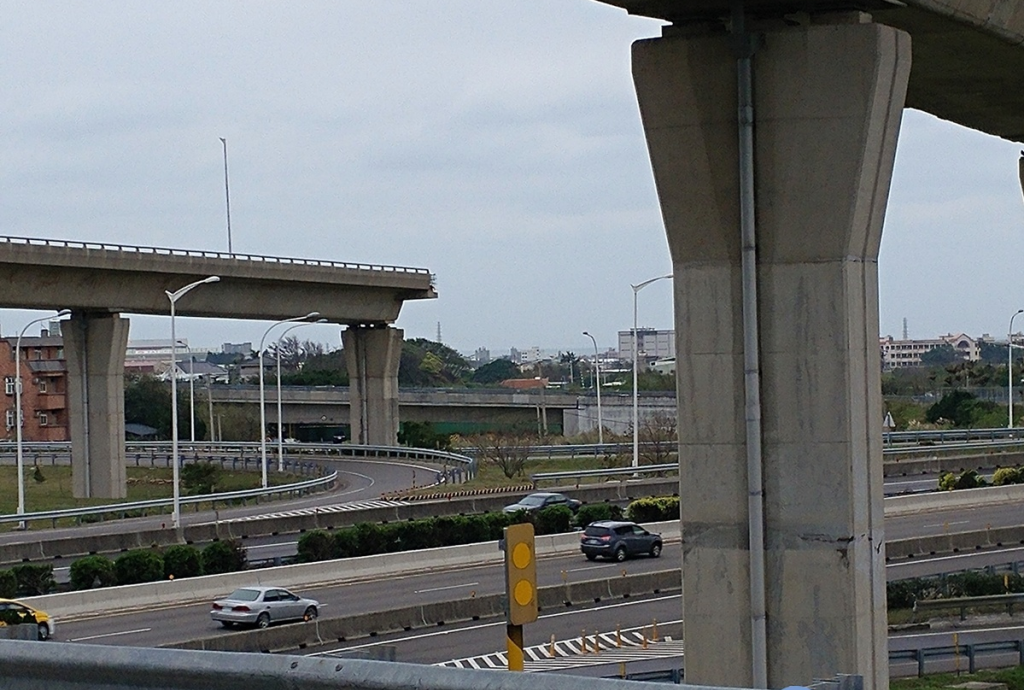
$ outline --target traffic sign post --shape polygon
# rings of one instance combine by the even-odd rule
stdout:
[[[504,531],[505,571],[506,577],[507,647],[508,667],[510,671],[522,671],[524,663],[522,624],[536,621],[538,614],[534,528],[529,522],[506,527]]]

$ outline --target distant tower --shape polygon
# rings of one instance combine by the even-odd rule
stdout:
[[[437,331],[436,342],[440,343],[444,342],[442,340],[441,323],[437,321]]]
[[[904,341],[909,340],[908,327],[908,321],[905,316],[903,319],[903,334],[902,338]]]

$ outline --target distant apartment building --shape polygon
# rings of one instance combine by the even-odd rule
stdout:
[[[636,335],[638,358],[645,362],[673,358],[675,357],[675,335],[674,330],[660,330],[649,328],[638,328]],[[619,358],[624,361],[633,361],[633,335],[632,330],[618,331],[618,348]]]
[[[912,366],[917,366],[921,364],[921,356],[932,349],[945,345],[952,346],[966,361],[978,361],[980,357],[980,340],[962,333],[944,335],[934,339],[921,339],[895,340],[890,336],[880,337],[880,346],[883,368],[890,369]]]
[[[489,363],[491,360],[489,349],[481,347],[476,349],[474,353],[470,358],[471,361],[477,364],[482,365]]]
[[[67,370],[63,349],[63,341],[60,335],[50,335],[49,329],[43,329],[38,337],[22,337],[20,346],[21,390],[21,426],[22,440],[28,442],[66,441],[70,439],[68,425],[67,394]],[[6,352],[0,354],[0,373],[4,381],[4,439],[13,440],[17,437],[16,421],[17,413],[15,356],[16,336],[0,339]]]
[[[511,348],[510,353],[510,358],[513,363],[520,364],[527,364],[539,362],[543,359],[539,346],[534,346],[522,351],[515,348]]]

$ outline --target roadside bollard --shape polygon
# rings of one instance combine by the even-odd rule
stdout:
[[[652,642],[658,642],[657,622],[654,618],[652,628]]]
[[[595,630],[594,635],[594,653],[599,655],[600,651],[600,646],[599,631]]]
[[[620,649],[622,645],[621,630],[621,624],[616,625],[616,647]]]
[[[555,642],[555,634],[552,634],[550,639],[549,654],[548,653],[549,658],[555,658],[556,653]]]

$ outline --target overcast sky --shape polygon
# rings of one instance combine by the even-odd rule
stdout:
[[[436,274],[439,299],[407,303],[397,324],[410,337],[437,338],[466,354],[485,346],[496,356],[513,347],[592,352],[584,330],[594,333],[601,349],[616,347],[616,332],[632,327],[632,283],[672,272],[630,74],[630,42],[659,34],[659,24],[590,0],[494,0],[242,2],[20,2],[0,0],[0,235],[227,251],[222,136],[228,142],[232,248],[239,253],[422,267]],[[954,332],[1005,334],[1011,313],[1024,306],[1024,207],[1016,173],[1019,146],[908,111],[904,120],[880,260],[881,333],[900,337],[906,317],[911,338]],[[267,323],[180,319],[176,332],[196,347],[259,340]],[[640,292],[639,325],[672,328],[671,287],[665,280]],[[131,338],[169,338],[168,318],[132,316]],[[14,336],[37,313],[6,310],[0,314],[1,333]],[[310,326],[293,334],[339,346],[337,327]]]

